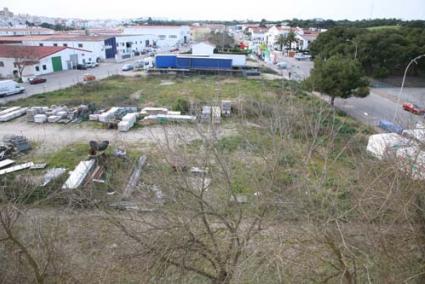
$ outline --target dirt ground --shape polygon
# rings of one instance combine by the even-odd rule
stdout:
[[[201,138],[201,135],[211,135],[213,132],[206,125],[187,125],[183,126],[175,125],[158,125],[132,129],[128,132],[120,132],[114,129],[99,129],[93,128],[84,123],[77,125],[70,124],[66,125],[56,124],[46,124],[40,125],[26,122],[23,118],[12,122],[0,124],[0,140],[7,135],[22,135],[39,145],[38,149],[41,153],[60,149],[67,145],[78,143],[84,143],[93,140],[101,141],[102,140],[108,140],[115,145],[126,145],[160,143],[168,142],[176,144],[185,143]],[[222,127],[215,129],[217,137],[221,137],[231,135],[235,131],[230,127]]]

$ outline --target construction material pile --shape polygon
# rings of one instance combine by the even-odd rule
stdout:
[[[25,107],[11,107],[1,111],[0,112],[0,122],[6,122],[12,120],[21,116],[25,115],[27,108]]]
[[[220,124],[221,122],[221,111],[220,107],[216,106],[203,106],[202,109],[200,117],[201,122],[206,123]]]
[[[137,111],[137,107],[113,107],[108,110],[99,114],[90,116],[90,118],[89,119],[94,121],[98,120],[99,122],[106,123],[117,123],[125,116],[129,113],[136,113]]]
[[[79,122],[88,118],[91,111],[88,105],[80,105],[79,107],[71,108],[64,106],[58,106],[52,105],[51,107],[41,106],[37,106],[28,108],[26,112],[26,118],[28,122],[33,122],[41,124],[46,122],[53,123],[60,123]]]
[[[118,124],[118,130],[122,132],[126,132],[130,130],[130,128],[132,128],[136,122],[137,118],[137,113],[127,113]]]
[[[150,125],[159,123],[161,124],[169,122],[178,122],[176,123],[185,122],[195,122],[197,117],[189,115],[182,115],[180,111],[171,111],[166,108],[148,107],[141,110],[140,115],[144,118],[141,122],[142,125]]]

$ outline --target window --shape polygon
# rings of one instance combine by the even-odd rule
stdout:
[[[4,62],[2,61],[0,61],[0,67],[4,67]]]
[[[59,45],[56,43],[54,43],[53,46],[57,47]]]
[[[166,37],[166,35],[159,35],[159,39],[164,40]]]
[[[45,70],[47,70],[47,66],[46,65],[42,65],[42,69]]]
[[[65,43],[62,45],[65,47],[69,46]]]
[[[119,47],[119,43],[116,43],[116,47]]]
[[[122,46],[126,46],[125,45],[124,41],[123,43],[121,43]]]
[[[177,35],[169,35],[169,38],[175,38],[173,39],[177,38]]]
[[[39,66],[35,66],[35,71],[38,72],[40,71],[40,67]]]
[[[39,43],[39,46],[43,46],[43,43]]]
[[[83,44],[81,43],[79,43],[78,46],[79,48],[83,48]]]

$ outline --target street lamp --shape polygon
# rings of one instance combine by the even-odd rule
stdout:
[[[357,59],[358,49],[358,43],[355,41],[348,39],[345,41],[353,43],[355,46],[355,50],[354,59]]]
[[[425,54],[422,54],[412,59],[407,66],[404,72],[404,74],[401,86],[400,91],[398,95],[398,99],[397,102],[393,120],[394,122],[397,116],[400,102],[404,86],[408,70],[413,63],[417,64],[417,60],[421,59],[421,58],[425,57]]]

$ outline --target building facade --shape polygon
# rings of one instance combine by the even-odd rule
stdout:
[[[141,26],[133,26],[127,27],[123,29],[123,34],[126,35],[133,35],[131,34],[150,36],[156,39],[155,40],[152,45],[163,48],[167,48],[178,47],[187,44],[191,42],[191,31],[189,26],[154,26],[145,25]]]
[[[19,69],[23,69],[22,76],[24,80],[29,77],[67,70],[74,69],[79,64],[83,64],[86,58],[90,57],[90,50],[77,49],[68,47],[40,46],[5,45],[0,45],[0,76],[4,78],[12,78],[20,76]]]

